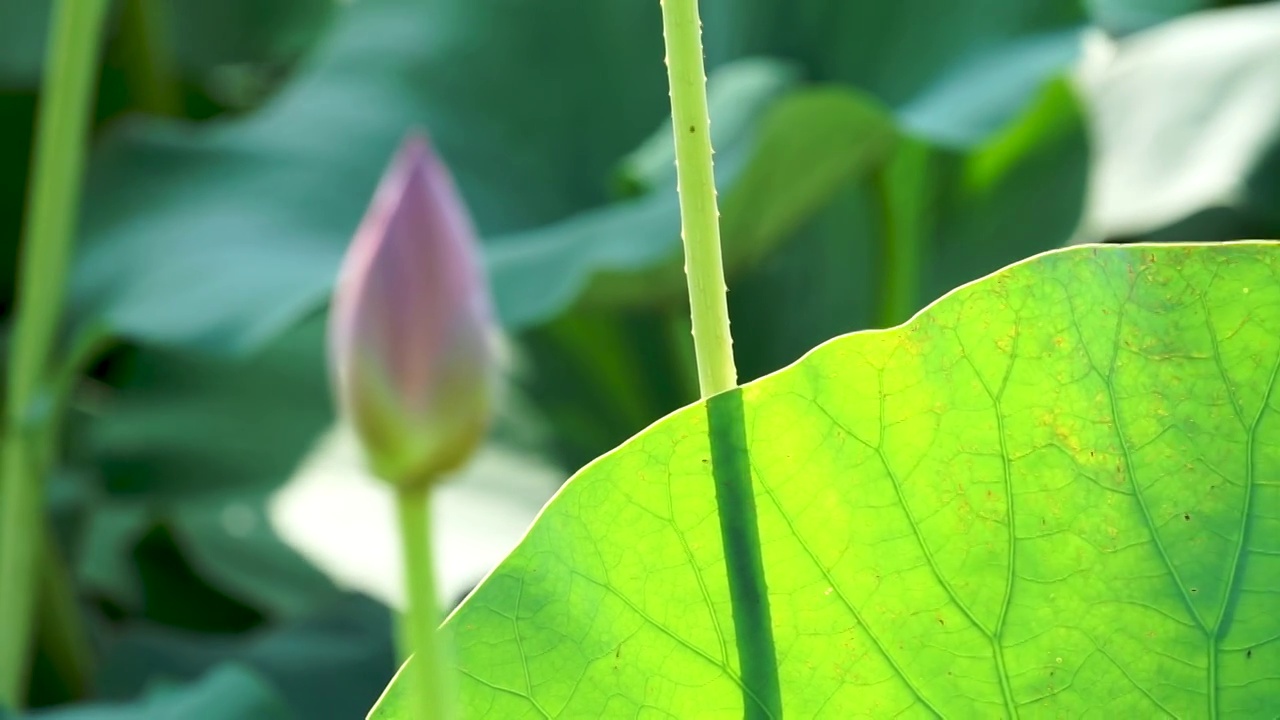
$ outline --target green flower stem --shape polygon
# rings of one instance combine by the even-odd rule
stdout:
[[[446,670],[446,649],[439,626],[440,616],[431,547],[429,502],[431,483],[399,488],[397,496],[407,594],[407,610],[404,616],[401,634],[402,652],[406,659],[412,654],[412,661],[405,668],[409,682],[410,695],[416,698],[414,717],[450,720],[456,717],[452,688]]]
[[[745,718],[778,720],[783,716],[768,594],[763,567],[740,394],[727,392],[737,387],[736,369],[733,360],[714,180],[700,20],[696,0],[661,0],[671,98],[678,185],[695,354],[701,396],[707,400],[712,468],[716,481],[716,496],[733,619]]]
[[[11,364],[9,370],[0,480],[0,623],[0,706],[17,707],[23,700],[29,665],[37,584],[36,565],[43,552],[43,426],[52,414],[41,403],[45,376],[62,311],[68,262],[78,211],[95,79],[107,0],[59,0],[55,3],[41,96],[25,239],[21,252]]]
[[[74,699],[85,697],[93,687],[94,661],[86,627],[77,602],[72,574],[63,562],[51,527],[46,519],[39,576],[39,606],[37,622],[37,640],[65,691]],[[105,326],[94,324],[75,333],[75,340],[70,344],[62,365],[48,380],[48,396],[52,398],[50,414],[40,425],[38,477],[44,477],[55,464],[61,435],[73,391],[88,366],[115,341]]]
[[[30,441],[13,430],[6,432],[2,451],[3,463],[0,468],[4,482],[0,499],[0,584],[0,708],[18,709],[24,701],[29,669],[37,584],[36,563],[44,551],[42,530],[43,518],[39,478],[31,470]]]
[[[166,116],[179,116],[182,112],[182,97],[170,47],[166,21],[170,6],[169,0],[124,0],[119,22],[120,32],[113,47],[120,53],[130,94],[135,99],[138,108],[150,114]]]
[[[41,562],[39,599],[40,604],[37,637],[43,652],[47,657],[61,683],[62,688],[71,699],[78,699],[87,696],[93,686],[94,668],[92,650],[80,608],[76,601],[72,577],[57,551],[52,531],[46,522],[44,545],[44,556]]]
[[[713,170],[705,71],[700,31],[701,27],[696,0],[661,0],[672,110],[679,196],[693,334],[701,394],[704,398],[737,387],[737,378],[732,349]]]
[[[878,320],[879,327],[892,327],[908,320],[920,306],[923,263],[928,235],[930,179],[930,149],[924,142],[913,138],[903,138],[893,158],[877,175],[876,180],[883,220],[883,241],[882,266],[885,270]]]

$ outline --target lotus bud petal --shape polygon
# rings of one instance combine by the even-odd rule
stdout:
[[[414,134],[405,140],[379,185],[342,263],[328,319],[330,363],[339,409],[357,432],[374,473],[398,485],[429,483],[466,462],[482,439],[490,420],[497,361],[497,330],[487,283],[478,256],[478,243],[473,224],[450,174],[425,137]]]

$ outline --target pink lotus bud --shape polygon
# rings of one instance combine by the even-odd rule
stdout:
[[[497,356],[496,335],[488,286],[477,256],[478,241],[470,218],[449,172],[423,136],[412,135],[405,140],[381,182],[349,248],[340,271],[329,317],[330,359],[339,406],[356,430],[375,473],[396,484],[428,483],[465,462],[482,439],[489,421]]]

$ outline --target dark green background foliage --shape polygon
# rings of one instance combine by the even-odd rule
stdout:
[[[50,503],[95,645],[99,673],[87,696],[65,686],[44,656],[37,664],[31,699],[40,707],[92,701],[32,713],[61,720],[154,717],[348,718],[363,715],[394,670],[389,618],[379,603],[341,591],[268,530],[264,505],[333,418],[324,371],[322,314],[338,261],[390,154],[409,127],[425,127],[452,168],[481,231],[499,310],[520,359],[512,395],[492,441],[570,472],[696,396],[684,300],[659,8],[654,0],[171,0],[122,0],[114,5],[101,72],[91,162],[72,283],[73,310],[66,337],[103,325],[116,340],[79,386]],[[944,292],[1023,257],[1077,241],[1224,240],[1279,235],[1280,4],[1197,0],[702,0],[736,355],[742,381],[774,371],[835,334],[895,324]],[[0,0],[0,350],[7,338],[48,3]],[[228,511],[250,518],[248,533],[227,534]]]

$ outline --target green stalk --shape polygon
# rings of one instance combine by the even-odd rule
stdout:
[[[412,654],[412,661],[406,667],[414,711],[412,717],[451,720],[455,717],[452,689],[446,673],[445,650],[439,627],[440,616],[431,547],[429,502],[431,483],[398,488],[397,497],[404,563],[407,603],[401,634],[402,652],[406,659]]]
[[[93,685],[94,664],[88,632],[77,602],[72,574],[64,563],[49,523],[46,519],[39,576],[39,605],[36,621],[37,640],[70,697],[75,700],[86,696]],[[40,425],[39,455],[36,477],[45,477],[56,462],[59,443],[71,398],[77,382],[93,360],[99,356],[113,340],[105,326],[96,324],[81,329],[69,347],[61,367],[47,379],[47,396],[51,398],[49,412]]]
[[[0,468],[4,481],[0,498],[0,578],[4,578],[0,585],[0,708],[17,709],[24,703],[30,665],[37,583],[36,560],[44,553],[42,528],[43,518],[39,478],[31,471],[30,441],[14,430],[6,433],[3,449],[3,464]]]
[[[698,10],[696,0],[661,0],[672,110],[679,196],[693,334],[701,394],[704,398],[736,387],[737,379],[732,349],[713,170],[705,71]]]
[[[44,531],[44,556],[41,561],[38,628],[37,637],[43,651],[47,656],[68,697],[75,700],[85,697],[93,686],[93,658],[89,638],[76,596],[71,575],[57,550],[52,531],[47,526]]]
[[[180,116],[182,112],[182,99],[177,73],[174,67],[167,29],[166,14],[170,11],[169,0],[124,0],[119,21],[120,33],[113,45],[120,53],[129,90],[139,109],[151,114],[165,116]]]
[[[783,715],[768,595],[763,566],[746,434],[745,415],[733,360],[714,180],[700,20],[696,0],[662,0],[682,227],[695,354],[701,395],[706,401],[711,462],[731,605],[745,719],[778,720]]]
[[[885,276],[882,288],[878,321],[879,327],[891,327],[908,320],[919,307],[925,248],[928,236],[930,148],[923,142],[913,138],[903,138],[893,158],[877,175],[876,182],[881,202],[883,247],[882,260]]]
[[[52,413],[41,405],[45,375],[62,312],[67,267],[78,211],[97,64],[107,0],[58,0],[54,7],[39,112],[26,233],[21,252],[11,364],[9,369],[0,486],[0,631],[0,706],[18,707],[23,700],[29,669],[37,579],[36,560],[44,553],[42,458],[43,428]]]

